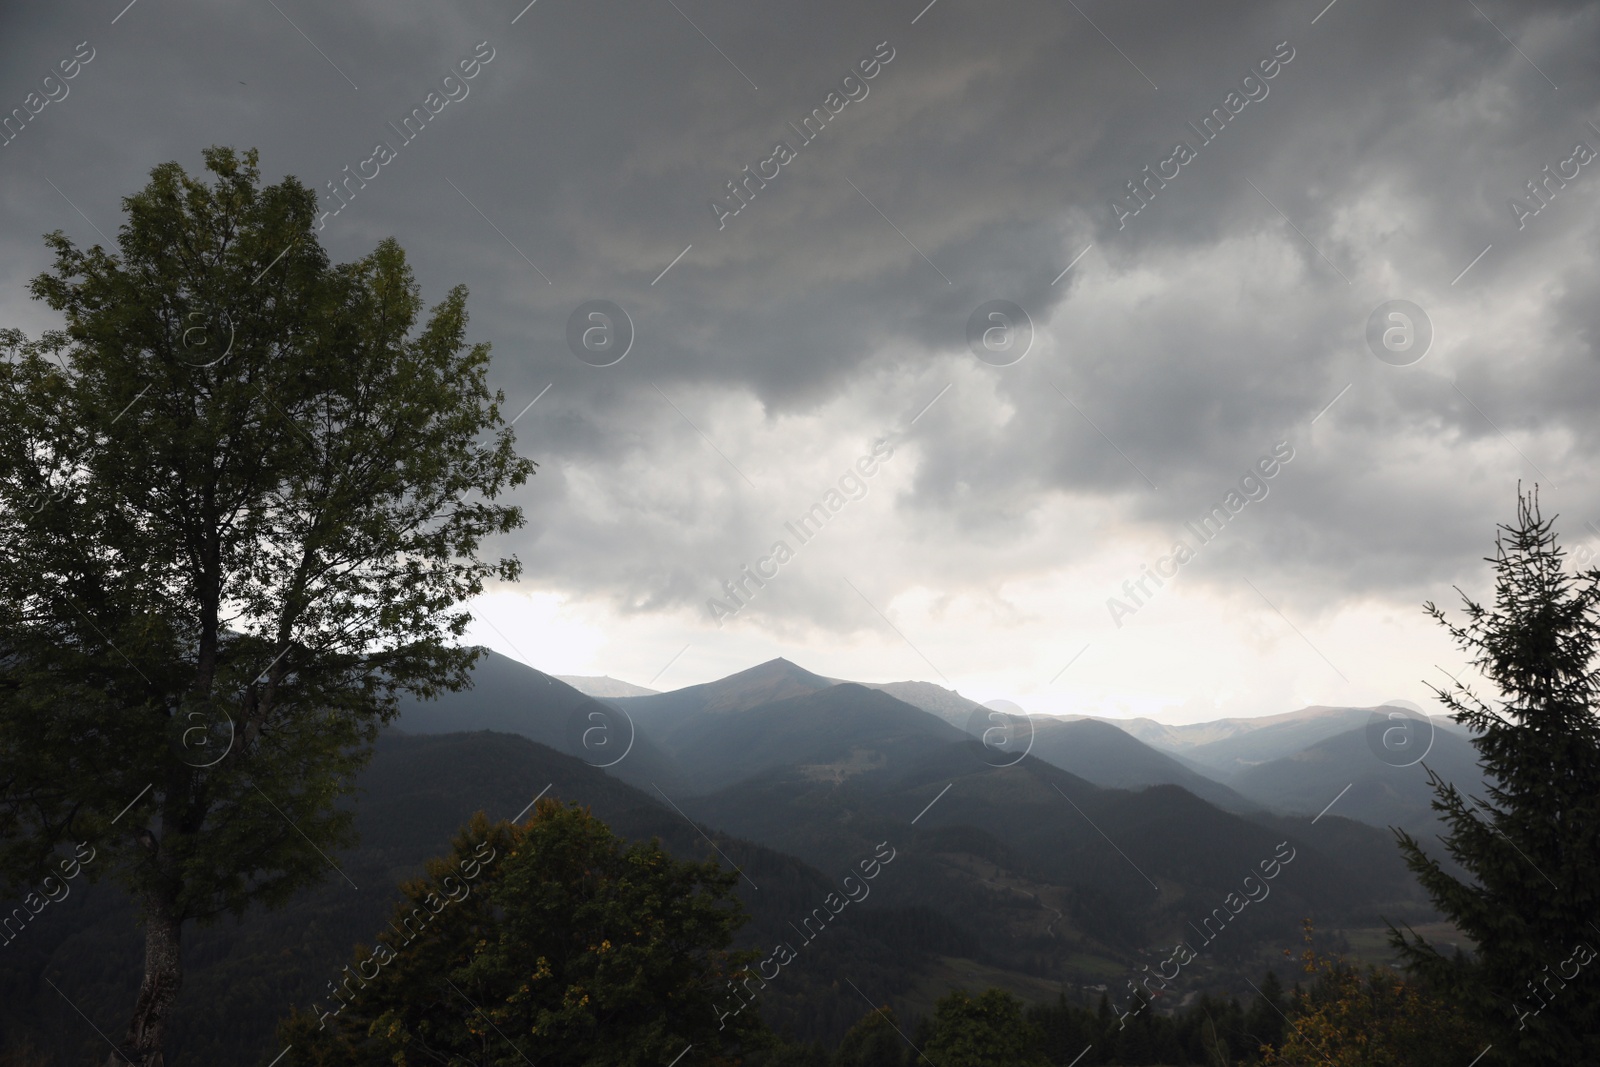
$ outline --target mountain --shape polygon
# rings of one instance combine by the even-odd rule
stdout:
[[[659,695],[609,699],[682,770],[688,789],[670,798],[689,817],[827,870],[846,871],[884,841],[904,854],[897,878],[881,880],[873,895],[898,906],[924,907],[972,931],[985,957],[1009,969],[1046,978],[1091,981],[1094,974],[1123,967],[1141,947],[1181,934],[1185,923],[1199,921],[1286,838],[1313,861],[1299,864],[1297,879],[1282,882],[1271,908],[1256,909],[1253,930],[1219,952],[1242,959],[1269,944],[1292,944],[1300,917],[1312,913],[1328,925],[1431,914],[1385,832],[1340,818],[1272,820],[1249,799],[1105,722],[1036,717],[1033,751],[1014,766],[994,766],[995,756],[964,732],[974,714],[984,724],[985,709],[948,689],[912,682],[861,685],[827,679],[780,658],[711,683]]]
[[[1163,752],[1126,730],[1122,722],[1075,716],[1029,716],[1034,736],[1029,752],[1036,757],[1100,786],[1131,789],[1167,784],[1179,786],[1229,811],[1255,811],[1259,805],[1176,757]],[[917,681],[871,684],[870,686],[928,712],[981,739],[983,730],[991,724],[988,708],[939,685]],[[1136,720],[1156,726],[1152,720]]]
[[[632,711],[642,730],[652,730],[694,793],[706,793],[783,767],[812,779],[836,784],[865,772],[899,765],[929,750],[959,742],[966,736],[954,727],[887,694],[850,682],[780,698],[745,709],[720,700],[671,712]],[[639,702],[660,698],[639,698],[624,705],[636,709]],[[786,683],[776,691],[793,692]]]
[[[964,731],[970,730],[975,716],[983,716],[987,710],[983,705],[962,696],[958,692],[930,683],[919,681],[903,681],[888,683],[862,683],[936,716]]]
[[[1430,768],[1468,794],[1484,796],[1484,778],[1474,746],[1455,731],[1436,730],[1426,756],[1419,763],[1404,767],[1391,766],[1378,758],[1369,746],[1365,726],[1317,742],[1294,754],[1245,768],[1231,779],[1234,789],[1273,810],[1288,813],[1318,813],[1338,796],[1331,812],[1377,826],[1399,826],[1428,841],[1442,828],[1430,806],[1433,795],[1426,772]]]
[[[778,658],[715,681],[655,695],[609,698],[610,705],[626,710],[635,722],[652,730],[662,739],[678,723],[693,715],[724,712],[735,713],[777,700],[806,695],[835,685],[833,681],[804,670],[786,659]]]
[[[1258,811],[1262,805],[1226,785],[1193,770],[1107,721],[1095,719],[1059,719],[1037,716],[1031,718],[1034,734],[1030,755],[1101,786],[1125,789],[1139,789],[1159,785],[1175,785],[1230,812]]]
[[[836,787],[898,772],[925,755],[962,740],[965,727],[987,721],[983,707],[948,689],[920,681],[861,685],[825,678],[780,658],[709,683],[669,692],[596,700],[561,680],[489,652],[475,669],[473,690],[406,706],[398,725],[411,732],[434,733],[465,729],[492,729],[518,733],[580,758],[656,795],[675,798],[717,793],[753,777],[791,777]],[[1031,756],[1096,786],[1134,790],[1173,785],[1225,811],[1316,815],[1348,785],[1334,813],[1377,826],[1399,825],[1427,834],[1433,827],[1421,767],[1398,771],[1378,761],[1365,746],[1363,732],[1373,709],[1314,707],[1281,715],[1170,727],[1147,720],[1110,721],[1078,717],[1034,716]],[[1478,784],[1471,751],[1458,731],[1437,730],[1432,760],[1452,779]],[[756,838],[786,848],[779,835]],[[713,824],[732,829],[743,824],[713,820]]]
[[[1106,723],[1159,750],[1176,755],[1204,744],[1236,737],[1263,727],[1319,719],[1330,713],[1340,715],[1352,709],[1315,707],[1273,716],[1229,718],[1194,724],[1170,724],[1147,718],[1117,719],[1071,714],[1049,716],[1064,721],[1081,721],[1087,719]],[[918,680],[890,683],[862,683],[882,690],[964,728],[968,726],[970,717],[986,710],[985,706],[937,685]],[[1336,733],[1343,718],[1332,727]],[[1317,726],[1309,732],[1317,736]]]
[[[1230,718],[1205,723],[1173,726],[1146,720],[1132,720],[1116,724],[1153,746],[1216,774],[1225,782],[1247,767],[1290,756],[1320,741],[1353,729],[1364,728],[1378,709],[1314,706],[1292,712],[1255,718]]]
[[[1379,827],[1398,826],[1428,839],[1442,829],[1430,807],[1432,796],[1423,766],[1394,767],[1378,758],[1369,745],[1367,726],[1381,709],[1315,706],[1284,714],[1173,726],[1146,719],[1106,720],[1223,785],[1260,808],[1281,813],[1318,814],[1338,796],[1333,813]],[[1432,715],[1433,739],[1425,763],[1466,791],[1482,793],[1483,779],[1467,730],[1447,718]]]
[[[605,676],[554,676],[558,680],[571,686],[583,694],[597,698],[623,697],[657,695],[659,691]]]
[[[271,1028],[290,1005],[309,1006],[386,916],[399,880],[414,875],[474,810],[512,817],[540,793],[587,805],[626,839],[658,837],[674,855],[713,858],[742,872],[739,895],[752,918],[738,944],[767,951],[782,941],[799,946],[799,957],[760,999],[763,1015],[804,1040],[835,1040],[862,1015],[861,995],[913,1017],[973,967],[1031,991],[1128,980],[1156,948],[1199,934],[1201,959],[1185,970],[1178,993],[1241,985],[1298,942],[1298,922],[1309,914],[1326,931],[1435,917],[1386,832],[1345,817],[1365,811],[1358,804],[1321,818],[1260,812],[1112,724],[1037,718],[1033,752],[1008,766],[948,718],[972,715],[960,695],[910,682],[877,687],[835,682],[778,659],[711,683],[672,692],[597,699],[554,677],[489,652],[476,665],[473,690],[405,705],[360,779],[355,811],[361,847],[332,857],[329,880],[279,910],[189,933],[186,993],[174,1023],[173,1060],[257,1066],[276,1055]],[[66,1059],[90,1057],[93,1038],[64,998],[115,1027],[132,1005],[140,945],[128,902],[113,885],[85,886],[27,927],[0,979],[0,1030],[28,1034]],[[1288,855],[1267,897],[1230,920],[1227,906],[1267,860]],[[883,861],[868,902],[822,906],[875,856]],[[1261,767],[1251,787],[1291,810],[1310,810],[1284,793],[1293,777]],[[1344,768],[1361,754],[1333,746],[1308,779]]]
[[[1128,970],[1140,950],[1185,936],[1285,842],[1297,856],[1241,931],[1218,945],[1215,960],[1254,963],[1295,941],[1298,921],[1311,914],[1326,928],[1432,914],[1386,833],[1345,819],[1248,818],[1226,812],[1174,785],[1134,791],[1103,789],[1030,756],[1010,767],[991,767],[981,744],[967,739],[890,767],[871,769],[842,782],[822,781],[795,768],[775,769],[682,804],[695,818],[802,859],[824,870],[843,870],[885,840],[901,855],[874,891],[891,903],[923,906],[976,928],[987,956],[1015,969],[1073,983]]]
[[[260,1067],[282,1051],[273,1030],[292,1005],[304,1010],[327,995],[358,941],[369,943],[389,917],[400,880],[420,874],[424,859],[445,853],[455,831],[478,809],[503,819],[515,816],[539,794],[588,806],[618,834],[633,841],[657,837],[674,856],[734,864],[746,875],[738,894],[750,917],[735,945],[765,952],[784,939],[799,946],[799,955],[761,995],[760,1009],[775,1026],[832,1043],[864,1013],[856,993],[837,979],[844,974],[883,997],[898,996],[935,978],[945,957],[972,957],[978,950],[975,934],[930,909],[889,904],[879,896],[855,904],[812,943],[802,943],[791,927],[838,888],[838,881],[788,855],[691,824],[672,808],[577,759],[521,737],[492,732],[414,736],[388,730],[379,739],[373,760],[361,775],[356,817],[360,847],[331,857],[328,878],[275,912],[251,911],[244,919],[186,930],[184,988],[171,1026],[168,1062]],[[128,899],[117,886],[81,884],[31,922],[8,948],[7,965],[0,973],[0,1043],[12,1051],[25,1038],[56,1055],[56,1062],[102,1062],[105,1046],[76,1010],[118,1036],[135,1000],[143,946]]]
[[[681,771],[670,757],[625,714],[554,677],[486,649],[472,670],[473,687],[458,693],[445,692],[433,701],[404,700],[395,727],[412,734],[433,734],[487,730],[519,735],[580,759],[638,787],[648,789],[653,781],[667,788],[682,788]]]
[[[806,773],[836,781],[915,755],[933,743],[948,744],[988,725],[987,709],[951,691],[928,683],[905,682],[864,685],[837,681],[822,689],[810,689],[817,677],[780,659],[745,673],[739,685],[701,693],[670,711],[644,710],[665,700],[621,702],[644,728],[651,729],[697,792],[709,792],[780,766],[804,767]],[[1163,784],[1175,784],[1230,811],[1254,810],[1258,805],[1112,726],[1089,719],[1068,721],[1033,715],[1032,755],[1098,785],[1134,789]],[[804,694],[744,708],[744,698],[798,690]]]

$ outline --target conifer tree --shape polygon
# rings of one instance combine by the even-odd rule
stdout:
[[[1551,521],[1541,517],[1536,491],[1519,495],[1516,524],[1502,527],[1496,539],[1494,602],[1487,607],[1462,594],[1466,622],[1456,625],[1431,602],[1426,605],[1496,694],[1482,697],[1465,681],[1434,690],[1455,720],[1470,729],[1487,780],[1485,797],[1468,796],[1430,770],[1434,804],[1447,828],[1444,847],[1470,877],[1465,881],[1450,874],[1409,835],[1396,830],[1406,861],[1438,908],[1477,946],[1469,960],[1447,956],[1414,932],[1391,929],[1391,940],[1413,972],[1444,992],[1489,1029],[1490,1050],[1481,1062],[1532,1065],[1600,1062],[1600,961],[1595,960],[1600,918],[1600,720],[1596,716],[1597,653],[1600,649],[1600,571],[1569,572]]]
[[[1286,1025],[1286,1010],[1287,1004],[1282,985],[1275,972],[1269,970],[1262,982],[1256,998],[1252,1003],[1245,1017],[1245,1028],[1247,1036],[1258,1046],[1276,1047],[1282,1042]]]

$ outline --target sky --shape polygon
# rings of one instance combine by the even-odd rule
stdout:
[[[1600,11],[1594,3],[1495,0],[1280,2],[609,0],[346,0],[59,0],[49,5],[0,4],[0,100],[19,111],[0,153],[0,323],[36,334],[57,324],[25,287],[50,262],[40,235],[60,228],[81,244],[107,243],[153,166],[173,160],[198,173],[205,146],[258,147],[265,181],[292,175],[324,194],[323,246],[341,262],[397,237],[430,303],[467,284],[471,339],[493,344],[492,381],[538,474],[513,495],[528,523],[490,548],[523,561],[523,579],[475,601],[471,639],[553,674],[604,674],[661,690],[704,682],[779,656],[831,678],[928,681],[1035,711],[1191,721],[1428,697],[1464,661],[1421,605],[1487,594],[1494,531],[1532,484],[1578,558],[1599,551],[1600,486],[1594,477],[1600,121]]]

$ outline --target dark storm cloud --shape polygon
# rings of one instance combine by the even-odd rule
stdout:
[[[517,424],[526,452],[542,459],[521,551],[538,580],[640,611],[700,604],[727,570],[767,547],[773,529],[835,462],[908,418],[947,382],[961,384],[904,438],[922,460],[898,507],[902,525],[946,530],[962,569],[890,579],[984,583],[1046,562],[1006,552],[1039,500],[1059,491],[1105,497],[1155,541],[1216,498],[1260,454],[1285,438],[1304,451],[1238,541],[1211,554],[1203,574],[1279,570],[1322,599],[1450,576],[1477,554],[1486,521],[1505,515],[1515,477],[1566,471],[1595,444],[1593,211],[1600,175],[1587,166],[1520,230],[1507,202],[1584,140],[1597,149],[1596,6],[1576,3],[1012,3],[744,4],[680,1],[316,5],[300,0],[203,4],[145,0],[10,10],[0,49],[0,102],[18,107],[39,77],[86,39],[97,56],[1,156],[7,320],[37,330],[48,323],[21,288],[46,263],[36,235],[59,226],[87,244],[119,223],[118,200],[168,158],[195,169],[204,144],[258,145],[269,178],[290,172],[320,191],[386,144],[396,153],[322,232],[335,258],[354,258],[391,233],[407,248],[430,298],[459,280],[471,286],[474,336],[492,340],[510,414],[541,398]],[[1378,365],[1361,338],[1369,311],[1394,296],[1417,301],[1436,319],[1436,351],[1415,368]],[[997,296],[1024,306],[1041,332],[1035,353],[1009,369],[980,366],[965,349],[967,315]],[[566,350],[567,315],[591,297],[622,304],[638,330],[627,359],[602,370]],[[483,41],[494,58],[408,143],[394,129]],[[894,54],[808,145],[792,129],[883,43]],[[712,205],[781,141],[795,157],[721,228]],[[1196,154],[1135,216],[1112,206],[1182,143]],[[843,611],[788,578],[772,600],[815,619]],[[1233,93],[1251,96],[1210,144],[1194,129]],[[1458,455],[1502,459],[1470,486]],[[1592,488],[1573,476],[1576,509],[1600,516]],[[837,437],[834,454],[784,433]],[[1267,80],[1261,62],[1292,53]]]

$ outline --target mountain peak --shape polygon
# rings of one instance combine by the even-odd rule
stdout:
[[[629,699],[647,697],[670,697],[676,694],[706,695],[710,697],[710,707],[730,710],[755,705],[751,698],[776,699],[805,694],[834,683],[809,672],[783,657],[778,657],[712,681],[667,692],[636,685],[608,676],[556,676],[559,680],[592,697],[604,699]]]
[[[804,695],[833,686],[832,681],[812,673],[784,658],[778,657],[714,681],[676,691],[666,696],[679,698],[692,697],[704,711],[740,711],[773,701]]]

